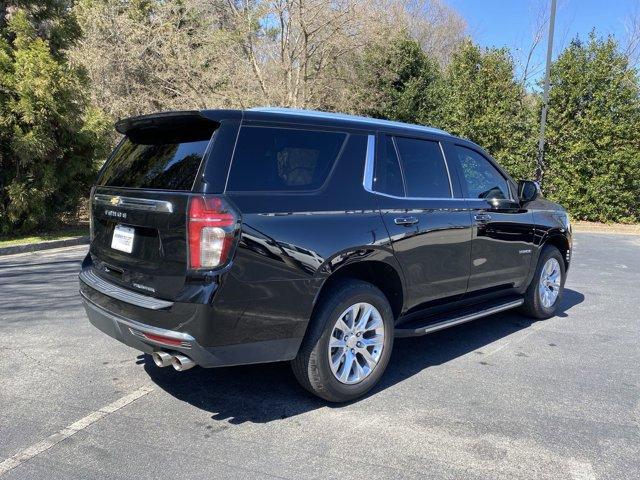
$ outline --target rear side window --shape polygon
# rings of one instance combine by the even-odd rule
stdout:
[[[451,198],[451,193],[448,175],[439,143],[433,141],[396,137],[395,141],[402,164],[404,174],[407,196],[419,198]]]
[[[397,155],[396,150],[391,137],[384,137],[384,147],[381,155],[375,163],[373,187],[375,191],[386,194],[401,197],[405,197],[404,187],[404,183]]]
[[[170,132],[157,131],[152,133],[134,134],[124,139],[104,169],[99,180],[99,185],[122,187],[159,189],[168,190],[191,190],[196,175],[210,139],[213,133],[213,128],[204,130],[181,133],[174,130]]]
[[[457,145],[455,145],[459,167],[467,197],[476,199],[508,199],[510,196],[507,181],[489,161],[477,152],[468,148]]]
[[[448,173],[439,143],[432,141],[400,137],[385,136],[382,152],[375,164],[374,191],[400,197],[425,198],[451,198],[451,192]]]
[[[346,139],[346,133],[267,127],[245,127],[241,129],[232,164],[227,187],[228,191],[303,191],[316,190],[323,185]]]

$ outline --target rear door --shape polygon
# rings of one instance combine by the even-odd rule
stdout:
[[[483,291],[516,288],[523,286],[530,270],[533,248],[534,226],[532,212],[522,208],[515,198],[509,180],[482,152],[467,145],[455,144],[451,143],[447,148],[451,166],[455,168],[470,211],[473,224],[473,239],[471,257],[470,274],[468,290],[470,294]]]
[[[102,170],[92,196],[92,240],[90,251],[95,268],[102,277],[133,290],[161,298],[173,300],[184,286],[187,269],[186,214],[190,193],[217,124],[211,121],[197,120],[181,122],[174,120],[130,131]]]
[[[378,195],[378,202],[397,257],[403,269],[406,278],[408,298],[406,303],[409,308],[426,306],[431,302],[442,299],[455,300],[465,293],[469,275],[469,261],[471,249],[471,221],[463,200],[455,197],[454,185],[451,180],[440,143],[438,139],[383,135],[379,139],[374,171],[370,186],[364,185]]]

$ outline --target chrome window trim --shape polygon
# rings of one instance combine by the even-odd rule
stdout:
[[[453,191],[450,173],[447,160],[441,142],[438,142],[443,156],[443,160],[445,164],[450,186],[450,197],[419,197],[397,196],[376,191],[373,188],[373,177],[375,161],[375,142],[376,136],[372,134],[368,135],[363,181],[363,185],[366,191],[373,194],[395,199],[404,200],[427,200],[431,201],[435,200],[442,201],[466,201],[466,198],[459,198],[453,197]]]
[[[370,191],[370,193],[390,198],[401,200],[413,200],[446,201],[465,201],[470,199],[464,198],[440,197],[401,197],[383,193],[375,191]]]
[[[365,165],[363,183],[364,189],[372,193],[376,193],[373,190],[373,177],[375,157],[375,147],[376,135],[368,135],[365,161]]]
[[[159,212],[160,213],[173,213],[173,204],[168,201],[123,196],[106,194],[94,194],[93,202],[98,205],[113,207],[121,207],[135,210]]]

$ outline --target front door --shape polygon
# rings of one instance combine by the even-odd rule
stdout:
[[[471,220],[463,199],[454,198],[453,187],[440,143],[435,139],[383,135],[379,139],[372,191],[378,194],[378,203],[396,255],[404,272],[407,288],[405,304],[408,308],[422,307],[441,299],[454,300],[462,296],[466,291],[469,274],[469,260],[471,252]]]
[[[522,208],[514,197],[510,182],[494,164],[480,152],[467,146],[450,144],[448,150],[448,158],[455,166],[468,207],[473,225],[473,235],[469,283],[468,288],[469,293],[485,290],[496,290],[522,287],[528,276],[533,255],[534,225],[532,212]]]

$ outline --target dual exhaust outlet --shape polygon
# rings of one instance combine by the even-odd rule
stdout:
[[[193,360],[186,356],[178,353],[173,354],[163,351],[153,351],[152,356],[153,360],[157,367],[166,367],[170,365],[177,371],[185,371],[195,366],[196,364]]]

